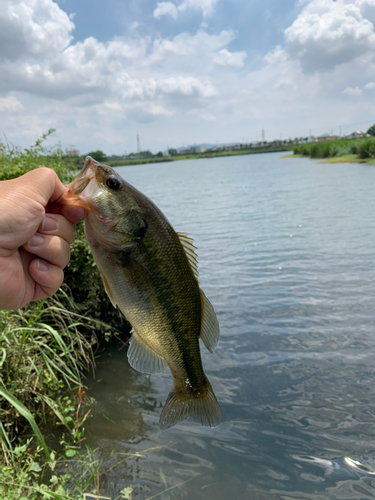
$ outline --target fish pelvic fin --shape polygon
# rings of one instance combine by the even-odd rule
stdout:
[[[128,359],[129,363],[134,369],[143,373],[160,373],[166,371],[167,365],[165,359],[157,354],[140,339],[136,332],[132,329],[132,335],[130,341],[130,346],[128,350]]]
[[[201,330],[200,337],[204,344],[207,349],[212,353],[218,342],[220,330],[218,321],[212,305],[205,295],[201,289],[200,293],[202,309]]]
[[[105,291],[112,304],[114,308],[117,308],[117,305],[107,280],[103,272],[100,272],[100,273]]]
[[[221,409],[208,380],[206,379],[205,386],[199,391],[192,393],[178,393],[173,390],[170,392],[160,417],[159,425],[163,430],[173,426],[178,423],[183,421],[191,416],[197,422],[205,426],[216,427],[221,423],[222,419]]]

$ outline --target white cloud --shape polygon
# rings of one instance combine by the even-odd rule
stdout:
[[[156,92],[159,91],[166,94],[180,94],[186,96],[190,96],[194,95],[205,98],[212,97],[218,92],[209,80],[203,80],[193,77],[171,77],[169,78],[163,79],[157,82],[156,88]]]
[[[271,51],[265,55],[264,59],[266,63],[272,65],[277,64],[281,62],[282,63],[286,62],[288,58],[288,56],[285,50],[281,48],[281,46],[277,45],[274,50]]]
[[[229,52],[226,48],[219,51],[217,56],[212,60],[215,65],[221,66],[240,67],[244,67],[244,60],[247,55],[245,51],[233,52]]]
[[[157,116],[164,116],[168,117],[173,115],[174,114],[173,111],[168,110],[163,107],[163,106],[155,104],[152,104],[152,105],[144,109],[145,112]]]
[[[216,120],[216,118],[212,113],[199,109],[192,109],[194,110],[190,110],[188,114],[197,116],[206,121],[211,121]]]
[[[217,50],[230,43],[235,37],[233,30],[224,30],[217,35],[210,35],[203,30],[199,30],[194,36],[188,33],[182,33],[176,36],[172,40],[166,39],[158,39],[154,41],[151,54],[145,59],[144,64],[157,63],[164,60],[171,62],[171,56],[178,56],[179,61],[183,56],[183,66],[186,67],[191,64],[196,68],[202,64],[206,64],[206,59],[211,57]]]
[[[208,17],[212,15],[214,12],[214,8],[218,0],[184,0],[178,7],[179,11],[183,12],[191,8],[197,10],[201,9],[204,17]]]
[[[259,68],[250,70],[246,67],[252,53],[239,44],[236,52],[228,50],[237,35],[234,30],[218,30],[194,18],[199,31],[188,31],[168,36],[154,35],[151,28],[145,36],[146,19],[141,26],[130,17],[125,22],[130,34],[103,42],[92,36],[75,43],[71,36],[74,25],[53,0],[32,0],[28,2],[1,0],[5,6],[0,13],[0,38],[14,29],[18,36],[0,48],[0,109],[8,138],[17,144],[28,145],[49,128],[54,127],[64,147],[73,142],[84,152],[97,146],[109,153],[133,149],[137,130],[140,134],[144,149],[159,150],[167,144],[178,146],[183,142],[224,142],[240,140],[245,135],[253,141],[264,125],[267,138],[307,135],[311,127],[316,135],[332,128],[337,123],[343,126],[354,122],[353,130],[367,127],[375,114],[375,102],[368,98],[375,86],[375,67],[373,45],[373,28],[369,21],[375,0],[313,0],[302,5],[300,14],[285,32],[285,40],[265,54],[257,54],[248,66]],[[158,3],[158,7],[177,10],[177,18],[188,12],[201,14],[207,17],[212,14],[217,2],[172,1]],[[15,20],[9,13],[19,4],[23,4],[22,16]],[[242,71],[226,70],[232,67]]]
[[[175,19],[177,18],[178,12],[177,7],[171,2],[158,2],[157,5],[156,9],[154,10],[153,14],[156,19],[160,19],[162,16],[169,15]]]
[[[205,73],[196,75],[189,72],[189,67],[197,70],[197,61],[212,60],[212,54],[235,38],[233,32],[224,31],[217,35],[209,35],[201,29],[194,36],[184,32],[170,40],[160,38],[152,42],[149,36],[143,38],[134,33],[132,39],[115,38],[105,44],[92,36],[80,42],[69,44],[70,34],[61,44],[59,32],[56,36],[58,42],[50,44],[53,50],[42,59],[38,55],[34,58],[30,53],[24,54],[20,53],[17,59],[0,62],[0,92],[5,93],[11,91],[19,92],[48,99],[63,100],[78,103],[82,106],[91,106],[97,102],[113,102],[116,98],[122,103],[122,111],[125,102],[140,100],[150,102],[154,99],[168,100],[177,98],[208,99],[217,94],[217,89]],[[169,109],[163,101],[148,107],[154,115],[160,114],[171,115],[161,110]],[[34,38],[34,32],[25,30],[24,43],[32,45]],[[29,24],[36,15],[32,10],[28,10],[24,17],[24,25]],[[181,64],[181,72],[174,67],[171,55],[176,56]],[[146,67],[156,63],[160,66],[159,70],[151,73]],[[9,5],[13,6],[14,0],[9,0]],[[50,6],[50,0],[42,0]]]
[[[43,57],[48,54],[57,53],[66,48],[72,39],[71,32],[75,26],[67,14],[59,8],[57,4],[51,0],[28,0],[28,2],[22,2],[18,0],[8,0],[1,3],[0,16],[0,59],[16,59],[27,56],[39,57]]]
[[[362,90],[357,86],[355,87],[347,87],[344,91],[343,89],[343,94],[345,94],[349,96],[358,96],[362,95]]]
[[[373,4],[373,0],[359,0],[350,2],[343,0],[313,0],[304,8],[292,25],[285,30],[286,47],[289,54],[300,61],[304,68],[309,71],[331,70],[337,65],[349,62],[374,49],[375,45],[374,27],[371,21],[364,17],[366,11],[365,7]]]
[[[215,6],[218,0],[182,0],[184,1],[177,6],[171,2],[158,2],[153,14],[156,19],[160,19],[162,16],[169,15],[175,19],[177,18],[178,14],[188,11],[190,9],[197,10],[201,10],[203,17],[209,17],[213,15]]]
[[[18,100],[16,96],[12,95],[8,95],[7,97],[0,98],[0,111],[4,112],[5,111],[9,111],[14,112],[19,111],[23,109],[23,107],[19,100]]]

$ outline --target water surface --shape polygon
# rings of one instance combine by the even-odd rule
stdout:
[[[307,159],[282,159],[280,154],[263,154],[125,167],[117,169],[124,178],[150,197],[163,211],[177,231],[186,232],[195,239],[199,256],[200,284],[216,310],[221,329],[220,341],[213,355],[201,347],[204,367],[223,410],[223,423],[216,429],[205,428],[189,420],[163,432],[157,427],[161,409],[172,386],[171,372],[150,376],[136,372],[127,364],[126,349],[114,349],[99,360],[95,378],[88,381],[90,395],[95,400],[93,416],[87,423],[88,444],[100,450],[103,461],[99,493],[115,499],[123,488],[133,485],[133,499],[145,500],[149,498],[226,500],[230,498],[255,500],[308,499],[366,499],[375,497],[375,194],[375,167],[356,164],[323,164]]]

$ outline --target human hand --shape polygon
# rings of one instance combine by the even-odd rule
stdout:
[[[70,247],[75,235],[75,224],[84,218],[84,209],[80,207],[65,206],[54,203],[65,191],[65,187],[52,169],[40,168],[29,172],[18,178],[0,182],[0,309],[17,309],[32,301],[42,299],[54,294],[63,282],[63,270],[70,260]]]

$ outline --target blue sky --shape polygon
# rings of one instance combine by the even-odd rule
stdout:
[[[161,1],[147,0],[3,0],[0,15],[0,114],[2,131],[11,142],[22,147],[28,146],[51,127],[57,129],[50,142],[60,142],[63,148],[76,147],[83,153],[100,148],[108,154],[122,154],[136,150],[136,134],[140,135],[142,147],[157,152],[166,148],[198,143],[255,141],[264,129],[267,140],[320,134],[333,131],[346,133],[367,128],[375,122],[375,0],[179,0]]]

